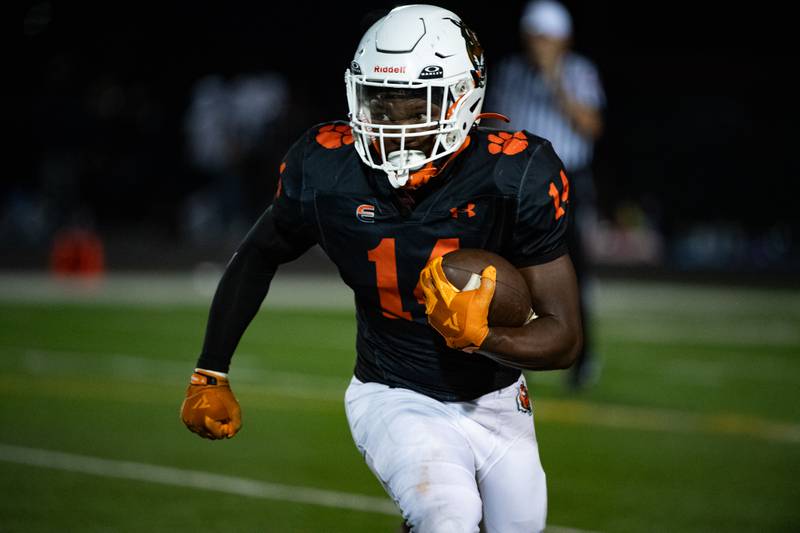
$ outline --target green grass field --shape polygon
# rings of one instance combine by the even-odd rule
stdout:
[[[400,520],[353,446],[344,414],[342,396],[352,371],[355,323],[348,299],[336,308],[288,309],[278,286],[246,334],[235,357],[231,379],[244,413],[244,429],[233,441],[209,442],[190,434],[179,421],[178,408],[203,335],[207,304],[165,301],[128,303],[101,298],[55,299],[0,298],[0,491],[0,531],[178,531],[395,532]],[[677,531],[799,531],[800,522],[800,292],[614,283],[599,285],[594,329],[604,368],[598,385],[576,396],[564,391],[560,373],[529,374],[541,453],[549,484],[549,519],[554,531],[573,529],[610,532]]]

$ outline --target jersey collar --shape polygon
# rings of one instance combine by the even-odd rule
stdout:
[[[414,190],[429,182],[433,177],[437,176],[444,171],[451,162],[463,151],[471,144],[471,135],[467,135],[463,143],[454,153],[450,155],[440,167],[433,166],[433,162],[427,163],[424,167],[410,174],[409,181],[402,189],[407,189]]]

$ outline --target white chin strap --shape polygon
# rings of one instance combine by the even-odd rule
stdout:
[[[426,158],[424,152],[417,150],[406,150],[402,151],[398,150],[388,154],[387,159],[387,163],[384,169],[386,171],[390,184],[395,188],[400,188],[406,185],[410,176],[410,171],[417,170],[425,164],[423,163],[416,164],[417,161],[424,161]]]

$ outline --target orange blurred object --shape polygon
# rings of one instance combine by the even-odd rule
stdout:
[[[103,274],[105,269],[104,248],[101,239],[93,231],[81,228],[69,228],[59,232],[55,238],[51,252],[50,261],[51,272],[56,275],[67,276],[96,277]]]

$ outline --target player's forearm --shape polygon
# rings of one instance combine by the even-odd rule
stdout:
[[[229,263],[218,287],[210,310],[203,350],[198,363],[198,368],[227,372],[235,349],[241,337],[257,312],[268,291],[270,283],[279,265],[295,259],[313,244],[313,239],[297,224],[283,223],[291,229],[280,230],[272,204],[262,215],[247,235],[236,253]]]
[[[266,257],[263,252],[252,247],[245,246],[240,249],[230,262],[218,286],[210,309],[203,350],[196,365],[201,368],[223,372],[228,372],[233,354],[244,332],[257,312],[267,293],[277,266]]]
[[[573,363],[582,343],[581,327],[577,324],[571,326],[553,315],[540,317],[524,326],[516,328],[491,327],[489,334],[480,347],[480,353],[509,366],[529,370],[550,370],[567,368]]]

